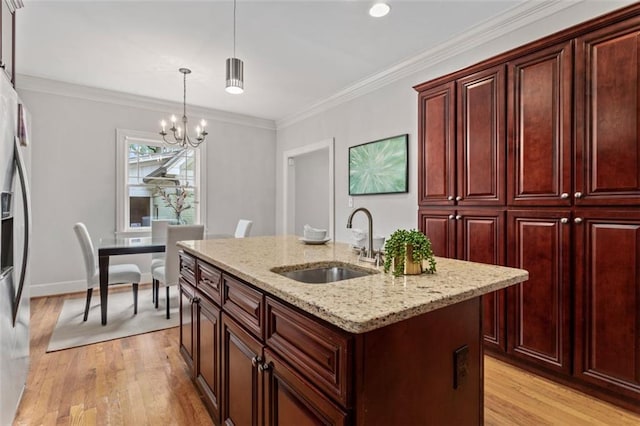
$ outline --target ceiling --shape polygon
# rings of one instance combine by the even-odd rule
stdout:
[[[224,91],[225,59],[233,54],[233,1],[33,1],[25,0],[25,8],[17,12],[17,73],[21,74],[172,101],[182,101],[182,77],[177,68],[185,66],[194,72],[187,77],[187,104],[276,120],[283,119],[402,62],[434,48],[480,24],[494,20],[511,9],[526,3],[522,0],[471,1],[414,1],[389,0],[392,12],[384,18],[372,18],[367,13],[372,1],[297,1],[237,0],[236,52],[245,64],[245,93],[231,96]]]

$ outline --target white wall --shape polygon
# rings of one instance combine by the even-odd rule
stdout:
[[[276,195],[276,217],[282,217],[282,152],[326,138],[335,138],[335,177],[336,241],[349,242],[351,235],[346,228],[347,217],[353,208],[364,206],[371,211],[374,223],[374,234],[388,235],[397,228],[417,228],[417,93],[411,88],[415,85],[433,79],[481,61],[485,59],[626,5],[629,1],[588,1],[578,3],[544,20],[502,35],[478,48],[474,48],[456,56],[447,58],[422,71],[418,72],[351,100],[284,127],[279,126],[277,137]],[[348,207],[348,147],[374,140],[405,133],[409,133],[409,193],[401,194],[353,197],[353,207]],[[367,229],[364,215],[358,214],[354,219],[353,227]],[[276,222],[276,232],[282,233],[282,223]]]
[[[169,114],[144,108],[70,97],[22,88],[18,82],[19,94],[32,115],[32,178],[33,238],[31,256],[32,285],[30,293],[34,296],[86,289],[83,263],[78,243],[72,229],[73,224],[80,221],[85,222],[93,238],[113,235],[115,230],[116,198],[116,128],[156,132],[160,118]],[[274,191],[275,131],[271,129],[219,121],[203,116],[210,123],[205,162],[207,202],[206,221],[207,232],[232,234],[240,217],[254,220],[252,235],[274,234],[275,220]],[[148,272],[148,255],[113,257],[112,263],[138,262],[143,272]]]

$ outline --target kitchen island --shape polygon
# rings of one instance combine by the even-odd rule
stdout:
[[[437,273],[429,275],[394,277],[359,260],[347,244],[305,245],[293,236],[181,242],[181,348],[214,421],[219,424],[444,424],[481,424],[483,415],[482,390],[482,295],[527,280],[528,274],[524,270],[437,258]],[[277,273],[336,264],[345,265],[371,273],[362,277],[323,284],[311,284],[297,281]]]

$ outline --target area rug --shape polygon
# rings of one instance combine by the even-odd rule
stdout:
[[[179,297],[177,287],[170,287],[171,300],[170,319],[166,320],[165,288],[160,288],[160,300],[158,310],[153,306],[151,288],[140,289],[138,296],[138,314],[134,315],[132,290],[109,292],[107,325],[101,326],[101,319],[99,289],[95,288],[87,321],[83,322],[84,309],[86,298],[66,299],[48,345],[47,352],[56,351],[125,337],[178,326],[179,322]]]

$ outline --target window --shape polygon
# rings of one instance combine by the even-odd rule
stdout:
[[[117,174],[118,178],[117,197],[117,229],[118,233],[149,232],[151,221],[157,219],[169,219],[178,224],[190,224],[199,223],[202,216],[201,160],[203,147],[191,149],[168,145],[154,135],[126,130],[117,130]]]

